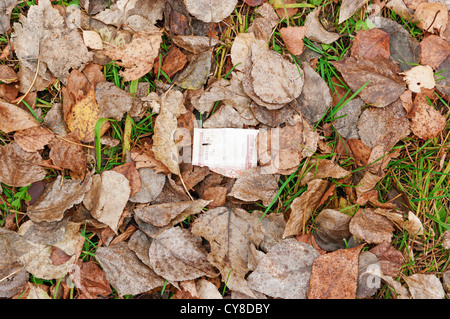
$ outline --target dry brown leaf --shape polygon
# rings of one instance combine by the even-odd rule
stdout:
[[[311,213],[315,210],[317,205],[322,197],[323,194],[326,190],[329,184],[326,180],[316,179],[311,181],[307,184],[309,188],[303,194],[296,198],[294,200],[291,205],[291,213],[287,222],[283,236],[284,238],[302,233],[306,224],[311,216]]]
[[[405,20],[409,20],[412,18],[414,11],[408,8],[405,4],[403,0],[390,0],[390,1],[386,3],[386,7],[392,10],[401,17]]]
[[[185,89],[192,90],[197,90],[203,87],[203,86],[208,80],[210,74],[211,68],[211,64],[212,60],[210,51],[209,50],[195,56],[194,58],[184,70],[177,74],[174,80],[174,83]]]
[[[173,227],[165,231],[153,239],[149,249],[150,263],[151,267],[158,275],[171,282],[190,280],[204,276],[213,277],[217,276],[218,274],[207,258],[208,251],[201,244],[202,239],[192,233],[188,230],[180,227]]]
[[[339,17],[339,21],[338,24],[342,23],[348,19],[357,11],[369,1],[367,0],[354,0],[356,1],[348,0],[343,0],[340,9]]]
[[[232,107],[228,105],[224,105],[215,111],[213,115],[212,115],[204,122],[203,127],[206,128],[244,128],[244,121],[241,117],[239,113]]]
[[[257,103],[271,109],[279,109],[299,96],[303,87],[303,72],[298,69],[296,65],[283,58],[280,54],[268,48],[265,41],[259,40],[250,44],[246,64],[247,69],[242,83],[245,93]]]
[[[370,250],[370,252],[377,256],[380,266],[382,273],[387,276],[396,277],[400,273],[401,269],[405,262],[404,258],[401,252],[394,247],[387,241],[383,241],[383,242],[379,244]]]
[[[288,26],[280,29],[279,31],[282,39],[285,44],[287,49],[291,54],[295,55],[299,55],[303,52],[304,48],[303,39],[306,33],[306,27],[303,26],[299,27],[294,27]]]
[[[320,8],[317,8],[307,15],[304,26],[306,27],[306,33],[305,35],[309,40],[317,42],[326,44],[330,44],[339,39],[340,35],[336,33],[330,32],[324,28],[319,20]]]
[[[429,105],[427,100],[424,94],[417,94],[414,100],[414,107],[408,115],[410,122],[411,131],[417,136],[421,139],[426,140],[431,139],[435,137],[445,128],[446,124],[446,116],[441,114],[438,110],[435,109],[433,105]]]
[[[119,72],[122,77],[123,76],[125,81],[130,81],[139,79],[152,70],[154,61],[158,55],[162,38],[162,33],[158,31],[141,31],[134,34],[131,42],[122,47],[109,50],[102,52],[107,56],[116,61],[117,64],[125,68],[125,70]]]
[[[72,268],[78,259],[80,255],[85,239],[79,232],[80,223],[76,223],[68,221],[67,225],[63,231],[62,238],[55,243],[51,245],[44,243],[38,243],[27,240],[30,249],[20,257],[20,261],[24,266],[26,270],[38,278],[50,280],[53,279],[58,279],[66,275]],[[71,258],[62,264],[56,265],[54,264],[51,258],[53,247],[56,247],[61,250]],[[33,221],[28,221],[22,224],[18,232],[20,235],[24,236],[29,228],[33,226]]]
[[[218,186],[214,187],[210,187],[206,189],[205,190],[202,197],[203,200],[211,201],[207,206],[210,208],[221,207],[219,206],[224,206],[226,202],[226,196],[228,191],[226,187]]]
[[[83,40],[85,44],[89,49],[96,50],[102,50],[103,48],[103,41],[101,37],[96,31],[90,30],[83,30]]]
[[[32,221],[37,223],[58,221],[63,218],[65,211],[77,204],[81,203],[86,192],[90,190],[92,180],[89,176],[82,182],[76,180],[64,179],[59,176],[52,183],[47,185],[44,192],[35,203],[27,208],[28,215]]]
[[[11,13],[15,6],[21,2],[18,0],[4,0],[0,9],[0,34],[6,34],[6,33],[10,28],[10,19]]]
[[[82,263],[80,271],[79,287],[77,286],[80,293],[77,298],[80,299],[95,299],[99,298],[106,297],[112,293],[110,285],[106,278],[104,271],[93,261],[89,261]]]
[[[152,146],[146,143],[143,148],[137,147],[131,149],[131,158],[135,164],[137,169],[142,168],[151,168],[157,173],[162,173],[166,175],[170,172],[169,171],[166,166],[156,159],[154,154],[152,150]]]
[[[304,72],[304,85],[301,94],[297,99],[298,104],[300,105],[299,110],[310,122],[315,124],[322,119],[330,106],[331,106],[332,100],[329,87],[323,79],[307,62],[302,62],[302,68]]]
[[[284,5],[291,4],[296,4],[296,0],[272,0],[270,2],[274,8],[277,14],[280,18],[286,18],[286,13],[289,18],[293,16],[298,12],[298,8],[286,8],[286,10],[285,11]]]
[[[183,69],[187,62],[187,57],[177,46],[173,46],[165,57],[162,59],[161,66],[159,64],[159,62],[154,64],[154,74],[158,74],[160,68],[166,73],[169,78],[173,78],[175,74]]]
[[[369,81],[370,81],[358,95],[368,104],[379,107],[384,107],[397,100],[405,90],[405,85],[403,79],[399,74],[399,69],[396,63],[390,60],[379,57],[374,59],[357,59],[350,57],[332,63],[342,74],[345,80],[349,86],[354,92],[358,90]]]
[[[130,111],[133,103],[133,99],[131,95],[118,87],[113,83],[105,81],[97,84],[95,88],[95,99],[97,103],[99,111],[99,118],[111,118],[115,119],[119,121],[122,120],[123,116],[126,112]]]
[[[141,261],[133,251],[128,246],[127,242],[119,242],[118,244],[106,247],[98,247],[95,253],[95,257],[104,271],[107,280],[122,296],[130,294],[133,295],[146,292],[164,285],[164,279],[155,274],[155,272]]]
[[[307,170],[303,177],[301,181],[301,185],[305,185],[314,179],[321,179],[330,178],[340,179],[351,174],[351,173],[343,168],[338,164],[333,163],[333,161],[325,159],[312,159],[308,164]]]
[[[364,245],[360,245],[356,247],[347,249],[342,249],[317,257],[313,262],[308,294],[308,299],[355,299],[357,289],[358,273],[358,264],[360,252]]]
[[[351,217],[339,211],[331,209],[324,209],[315,217],[314,222],[315,230],[313,233],[314,238],[319,247],[328,251],[333,251],[346,248],[344,240],[348,240],[352,234],[349,231],[349,225]]]
[[[30,185],[31,183],[39,181],[45,178],[46,174],[45,169],[40,166],[42,159],[39,153],[35,152],[32,153],[24,151],[17,143],[14,142],[0,147],[0,161],[2,164],[0,167],[0,182],[10,186],[22,187]]]
[[[349,229],[352,234],[358,238],[363,240],[368,243],[372,243],[379,244],[385,241],[390,243],[392,239],[394,229],[393,224],[389,219],[384,216],[377,214],[374,209],[368,208],[363,209],[361,207],[352,218],[349,225]]]
[[[244,0],[244,2],[250,6],[254,7],[257,6],[258,6],[268,1],[266,0]]]
[[[204,22],[220,22],[231,14],[237,4],[237,0],[184,0],[187,9],[191,15],[200,20]]]
[[[436,35],[429,35],[424,38],[420,43],[421,52],[420,57],[420,64],[431,66],[435,71],[444,60],[449,56],[450,52],[450,43],[446,41],[440,37]]]
[[[193,234],[204,237],[211,244],[211,251],[208,255],[208,261],[220,270],[222,281],[227,281],[227,286],[232,290],[236,290],[251,296],[255,295],[248,286],[245,277],[249,270],[248,265],[248,255],[251,242],[257,247],[263,239],[263,235],[261,229],[261,225],[256,217],[244,210],[239,208],[218,207],[200,215],[191,226],[191,230]]]
[[[184,35],[182,36],[175,36],[171,38],[175,45],[190,52],[194,54],[198,54],[207,51],[212,50],[216,44],[220,43],[217,39],[211,38],[208,36],[204,36]],[[186,57],[184,60],[186,61]]]
[[[404,222],[403,227],[404,225],[405,230],[407,230],[410,236],[414,236],[418,235],[423,236],[424,234],[423,225],[419,218],[413,213],[414,212],[409,211],[408,216],[408,221]]]
[[[243,171],[242,175],[238,177],[231,190],[228,196],[247,202],[253,202],[262,201],[264,206],[268,206],[274,198],[279,188],[278,183],[279,175],[266,174],[262,174],[261,169],[258,167]]]
[[[6,65],[0,65],[0,81],[1,81],[8,84],[11,83],[16,82],[19,80],[17,75],[13,68],[10,67]]]
[[[22,16],[18,23],[14,23],[14,32],[12,37],[16,55],[21,60],[21,64],[35,73],[37,66],[37,59],[39,58],[41,62],[39,65],[39,75],[44,77],[47,68],[52,72],[55,77],[60,79],[65,85],[71,69],[80,69],[89,63],[94,53],[89,52],[75,26],[71,27],[57,9],[52,7],[50,0],[43,0],[37,5],[30,6],[27,16]]]
[[[6,133],[22,130],[33,127],[39,126],[39,122],[28,112],[22,109],[16,105],[5,102],[0,99],[0,115],[1,113],[0,122],[0,130]]]
[[[204,200],[197,200],[193,201],[186,201],[170,203],[166,203],[150,205],[138,205],[134,210],[135,215],[145,222],[153,225],[157,227],[163,227],[168,225],[175,220],[184,219],[193,214],[196,214],[202,212],[202,209],[208,205],[210,201]]]
[[[306,299],[313,261],[320,255],[312,246],[299,242],[293,238],[289,238],[282,241],[271,249],[262,259],[255,270],[249,275],[248,280],[249,287],[255,290],[275,298],[292,299]]]
[[[250,44],[256,41],[255,35],[252,31],[248,33],[238,33],[233,42],[230,53],[231,60],[236,70],[242,71],[246,70],[246,64],[247,56],[249,52],[250,48]]]
[[[432,33],[436,33],[443,36],[448,24],[448,10],[446,6],[442,3],[435,3],[421,2],[417,7],[414,13],[413,22],[417,22],[417,26],[424,31]]]
[[[87,160],[84,148],[80,142],[75,136],[75,134],[70,134],[63,137],[58,137],[54,139],[49,143],[50,151],[49,156],[53,163],[55,165],[64,169],[69,169],[73,173],[75,178],[82,179],[86,173],[87,165]]]
[[[36,152],[43,149],[47,145],[48,145],[55,135],[48,129],[40,126],[35,126],[37,127],[33,127],[23,130],[17,131],[14,135],[14,139],[19,146],[23,149],[28,152]]]
[[[410,292],[413,299],[445,299],[445,292],[441,282],[437,276],[433,274],[421,274],[417,273],[410,276],[404,276],[403,278],[407,284]]]
[[[135,162],[130,162],[114,167],[112,170],[116,172],[120,173],[125,176],[128,180],[130,184],[130,199],[135,194],[141,189],[141,180],[140,175],[134,163]]]
[[[390,59],[390,51],[389,34],[382,30],[374,28],[369,30],[361,30],[357,32],[352,44],[351,51],[351,56],[355,58],[362,59],[373,59],[379,56],[386,59]]]
[[[102,223],[108,226],[117,234],[122,214],[125,206],[129,199],[130,191],[131,191],[128,179],[123,175],[117,172],[111,171],[104,171],[101,175],[97,174],[92,177],[92,185],[90,189],[84,196],[83,203],[90,212],[93,217]]]

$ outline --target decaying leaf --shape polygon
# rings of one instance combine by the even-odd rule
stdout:
[[[87,161],[85,151],[83,146],[80,142],[75,136],[75,134],[70,134],[63,137],[59,137],[54,139],[49,143],[50,151],[49,156],[53,163],[53,164],[64,169],[68,169],[73,173],[76,178],[83,178],[87,168]]]
[[[100,247],[96,250],[95,257],[104,271],[107,281],[122,295],[132,294],[133,295],[145,292],[164,285],[164,279],[155,274],[155,272],[141,261],[136,255],[128,246],[127,242],[120,242],[114,245],[106,247]]]
[[[0,34],[5,34],[10,28],[10,16],[12,11],[16,5],[20,3],[20,1],[18,0],[6,0],[2,2],[2,5],[0,9]]]
[[[75,180],[62,179],[59,175],[51,184],[47,185],[44,192],[34,204],[28,207],[27,211],[31,220],[36,223],[43,222],[49,222],[58,221],[62,219],[65,212],[67,210],[73,206],[82,202],[85,194],[91,187],[91,179],[89,176],[82,182]]]
[[[414,236],[419,235],[423,236],[423,225],[419,218],[413,213],[414,212],[409,211],[408,215],[408,219],[409,220],[404,223],[404,228],[409,232],[410,236]]]
[[[220,207],[211,210],[197,218],[192,225],[191,230],[193,234],[203,237],[208,240],[211,246],[211,251],[208,255],[208,261],[213,265],[220,270],[222,281],[227,281],[227,285],[230,289],[239,291],[253,297],[255,295],[248,286],[247,282],[244,278],[249,270],[248,265],[248,256],[251,242],[257,246],[263,239],[263,235],[261,230],[261,226],[257,218],[244,210],[239,208],[234,208]]]
[[[420,57],[420,63],[423,65],[427,65],[436,70],[443,61],[449,56],[450,52],[450,43],[446,41],[442,38],[436,35],[429,35],[423,39],[420,43],[421,52]]]
[[[336,114],[336,119],[333,124],[333,126],[340,135],[348,140],[353,139],[359,139],[359,135],[357,125],[362,109],[365,104],[360,98],[354,98],[345,104]]]
[[[257,217],[261,224],[262,229],[264,236],[263,240],[260,245],[260,248],[265,252],[270,251],[272,247],[279,243],[283,240],[283,234],[286,226],[286,222],[284,218],[283,214],[265,214],[261,211],[254,211],[251,213]]]
[[[171,39],[177,46],[195,54],[203,53],[203,52],[211,50],[219,41],[216,39],[205,36],[175,36]]]
[[[395,277],[399,274],[404,263],[405,262],[402,253],[395,248],[387,241],[382,242],[370,250],[370,252],[377,256],[382,273],[387,276]]]
[[[190,280],[204,276],[213,277],[218,275],[213,267],[207,259],[207,251],[201,244],[201,238],[192,234],[189,230],[179,227],[174,227],[165,231],[153,239],[149,250],[150,264],[155,273],[167,280],[172,282],[179,281]]]
[[[10,186],[14,186],[18,187],[27,186],[34,182],[42,180],[47,174],[44,168],[39,166],[42,160],[41,155],[36,152],[30,153],[23,150],[17,143],[14,142],[0,147],[0,161],[2,164],[0,167],[0,182]]]
[[[158,31],[141,31],[134,34],[131,42],[122,47],[117,48],[105,51],[103,51],[105,55],[116,61],[117,64],[125,68],[125,70],[119,72],[122,77],[123,76],[125,81],[130,81],[139,79],[152,70],[154,61],[158,54],[162,40],[162,34]]]
[[[435,137],[445,128],[446,124],[446,116],[441,114],[438,110],[435,109],[433,105],[429,105],[427,100],[424,94],[417,94],[414,100],[414,106],[408,115],[410,122],[411,131],[417,136],[423,140],[427,140]]]
[[[287,222],[283,237],[284,238],[294,235],[298,235],[303,232],[305,226],[310,217],[312,212],[314,211],[322,196],[329,184],[326,180],[316,179],[308,182],[308,190],[304,192],[301,196],[295,198],[291,205],[291,213],[289,218]]]
[[[248,33],[238,33],[233,42],[230,53],[231,60],[236,70],[242,71],[246,69],[246,62],[249,51],[250,44],[256,41],[255,35],[252,31]]]
[[[280,54],[268,48],[266,41],[259,40],[250,44],[246,64],[247,69],[242,83],[245,93],[257,103],[271,109],[279,109],[299,96],[303,87],[303,72],[298,69],[296,65],[283,58]]]
[[[183,0],[189,13],[198,19],[204,22],[220,22],[231,14],[237,4],[237,0]]]
[[[278,175],[266,174],[261,174],[261,169],[258,167],[243,171],[242,175],[235,182],[228,196],[247,202],[256,202],[261,200],[264,206],[268,206],[274,198],[279,188],[278,183]]]
[[[311,181],[315,179],[335,178],[336,179],[344,178],[346,176],[350,175],[350,172],[341,167],[339,164],[333,163],[333,161],[325,159],[312,159],[309,163],[306,171],[301,181],[301,185],[305,185]]]
[[[339,39],[340,35],[337,33],[330,32],[325,29],[322,25],[319,20],[320,8],[317,8],[307,15],[304,26],[306,27],[306,33],[305,35],[309,40],[317,42],[326,44],[330,44]]]
[[[115,119],[119,121],[122,120],[124,114],[130,110],[132,106],[133,100],[130,94],[121,89],[114,84],[110,82],[105,81],[97,84],[95,88],[95,99],[97,103],[99,110],[100,118],[111,118]]]
[[[397,14],[403,18],[405,20],[409,20],[412,18],[414,11],[408,8],[405,4],[403,0],[390,0],[390,1],[386,3],[386,7],[392,10]]]
[[[77,30],[69,26],[65,19],[56,8],[53,8],[50,0],[43,0],[37,5],[30,6],[27,16],[21,16],[18,23],[14,23],[14,28],[13,39],[16,55],[21,60],[23,65],[35,74],[39,58],[42,63],[40,63],[39,75],[44,77],[47,68],[58,78],[65,84],[69,75],[70,69],[80,69],[91,61],[93,53],[89,52]]]
[[[399,70],[397,65],[390,60],[379,57],[374,59],[357,59],[350,57],[332,63],[342,74],[349,87],[355,92],[360,89],[363,85],[367,84],[359,94],[362,100],[371,105],[379,107],[384,107],[397,100],[401,94],[405,91],[405,85],[402,77],[398,74]]]
[[[44,127],[39,126],[35,126],[30,128],[18,131],[14,135],[14,139],[19,146],[23,149],[28,152],[36,152],[40,150],[44,149],[45,146],[49,144],[52,139],[54,138],[54,134],[48,129]]]
[[[210,51],[205,51],[205,52],[198,54],[189,64],[184,70],[177,74],[176,78],[174,79],[174,83],[185,89],[194,90],[200,89],[207,82],[211,69],[211,55]]]
[[[129,198],[131,189],[130,188],[129,182],[125,176],[117,172],[111,171],[104,171],[101,175],[97,174],[92,177],[92,185],[89,191],[84,196],[83,203],[94,218],[110,227],[116,234],[119,226],[119,221],[122,215],[125,206]]]
[[[442,284],[436,275],[430,274],[417,274],[419,273],[403,277],[408,286],[410,292],[413,299],[445,299],[445,293]]]
[[[316,228],[313,234],[315,240],[320,247],[321,248],[328,251],[333,251],[346,248],[346,244],[344,240],[348,240],[351,235],[349,231],[349,225],[351,217],[339,211],[331,209],[324,209],[314,218],[314,224]]]
[[[358,264],[360,252],[364,245],[359,246],[347,249],[341,249],[318,257],[313,261],[308,293],[308,299],[355,299],[357,289],[358,273]]]
[[[208,205],[209,201],[205,200],[198,200],[194,201],[186,201],[170,203],[166,203],[150,205],[139,205],[135,208],[134,212],[141,220],[145,222],[153,225],[157,227],[162,227],[166,226],[175,221],[179,222],[179,219],[184,219],[193,214],[200,213],[204,207]]]
[[[122,165],[117,166],[113,168],[113,171],[120,173],[125,176],[128,180],[130,184],[130,201],[134,194],[136,194],[141,188],[141,180],[139,172],[136,168],[135,164],[134,162],[130,162]]]
[[[30,128],[39,126],[39,122],[32,116],[32,114],[24,110],[16,105],[5,102],[0,99],[0,115],[1,113],[0,122],[0,130],[6,133],[23,130]]]
[[[104,272],[94,261],[92,261],[82,263],[79,275],[80,276],[79,283],[79,287],[77,286],[80,292],[80,296],[78,296],[78,299],[95,299],[103,297],[106,297],[112,293],[112,291],[108,281],[107,280]]]
[[[0,81],[1,81],[8,84],[11,83],[16,82],[18,81],[18,77],[14,69],[6,65],[0,65]]]
[[[352,218],[349,225],[349,229],[351,234],[369,243],[374,243],[379,244],[384,241],[391,242],[393,234],[394,229],[393,224],[389,219],[379,214],[377,214],[375,210],[370,208],[360,208]]]
[[[353,40],[351,51],[351,56],[360,59],[371,59],[375,58],[379,56],[389,60],[390,56],[390,49],[389,34],[382,30],[374,28],[369,30],[359,30]]]
[[[359,256],[358,277],[358,285],[356,294],[356,298],[361,299],[373,296],[378,290],[381,286],[381,278],[380,266],[377,257],[373,253],[366,251],[361,251]]]
[[[158,74],[160,67],[166,73],[169,78],[174,78],[173,77],[177,72],[182,70],[185,66],[187,62],[187,57],[177,46],[173,46],[168,53],[161,61],[161,67],[159,63],[155,63],[155,69],[154,74]]]
[[[312,246],[299,242],[293,238],[289,238],[282,241],[273,247],[262,259],[255,270],[249,275],[248,280],[249,287],[274,298],[295,299],[306,299],[309,286],[309,283],[313,261],[320,255]]]

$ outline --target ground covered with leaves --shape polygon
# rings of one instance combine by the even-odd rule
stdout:
[[[258,298],[445,299],[450,294],[449,145],[449,87],[450,37],[448,1],[432,0],[87,0],[0,0],[0,298],[75,299],[118,298],[186,299]],[[194,129],[258,129],[256,143],[257,165],[238,170],[192,164]],[[224,134],[222,146],[229,153],[234,147]]]

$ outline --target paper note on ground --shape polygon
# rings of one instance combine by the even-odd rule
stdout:
[[[256,147],[258,130],[246,129],[224,128],[214,128],[208,129],[194,128],[193,147],[192,164],[199,166],[207,166],[213,171],[228,177],[236,178],[245,170],[257,166],[257,152]]]

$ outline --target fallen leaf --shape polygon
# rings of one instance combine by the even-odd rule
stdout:
[[[409,90],[415,93],[420,93],[422,88],[428,89],[432,89],[435,87],[435,83],[433,71],[431,67],[427,65],[428,66],[418,65],[405,72],[401,74],[405,75],[404,78],[408,86]]]
[[[273,247],[262,259],[255,270],[249,275],[248,280],[249,287],[255,290],[274,298],[293,299],[306,299],[307,295],[313,261],[320,255],[312,246],[299,242],[293,238],[289,238],[282,241]]]
[[[175,221],[179,222],[180,218],[182,220],[193,214],[201,213],[204,207],[206,207],[210,201],[204,200],[196,200],[194,201],[185,201],[170,203],[165,203],[150,205],[139,205],[134,209],[134,213],[143,221],[147,223],[151,224],[157,227],[163,227],[169,225]]]
[[[10,186],[20,187],[27,186],[34,182],[44,179],[47,174],[45,170],[39,164],[41,163],[42,159],[40,154],[36,152],[30,153],[31,152],[26,152],[16,143],[14,142],[0,147],[0,161],[2,164],[0,167],[0,182]]]
[[[323,78],[306,62],[302,62],[302,68],[304,72],[304,82],[301,94],[297,99],[300,111],[310,122],[315,124],[323,118],[332,103],[332,99],[329,88]]]
[[[187,57],[177,46],[173,46],[168,53],[162,60],[161,67],[158,62],[154,64],[155,69],[153,73],[158,74],[160,67],[166,73],[169,78],[173,78],[175,74],[183,69],[187,62]]]
[[[96,50],[102,50],[103,48],[103,41],[101,37],[96,31],[90,30],[83,30],[83,40],[85,44],[89,49]]]
[[[410,235],[411,236],[417,236],[415,235],[423,236],[424,234],[423,225],[421,221],[413,212],[409,211],[408,216],[408,221],[406,221],[403,225]]]
[[[330,178],[340,179],[346,176],[350,175],[350,172],[346,170],[338,164],[334,163],[330,160],[324,159],[312,159],[308,164],[302,179],[299,185],[305,185],[311,181],[315,179],[321,179]]]
[[[210,187],[206,189],[205,190],[202,197],[203,200],[211,201],[207,206],[210,208],[220,207],[221,206],[225,206],[227,193],[228,191],[226,187],[217,186],[215,187]]]
[[[436,71],[439,75],[436,74],[436,85],[437,89],[442,94],[448,98],[449,96],[450,98],[450,87],[449,83],[450,77],[450,66],[449,68],[450,62],[450,56],[443,62],[442,62]]]
[[[82,202],[85,194],[91,188],[91,179],[89,176],[82,182],[76,180],[64,179],[59,175],[52,183],[47,185],[43,193],[34,204],[28,207],[27,210],[29,216],[32,221],[36,223],[43,222],[49,222],[58,221],[62,219],[66,211],[73,206]]]
[[[399,274],[404,263],[405,262],[402,253],[395,248],[387,241],[384,241],[379,244],[371,249],[370,248],[370,252],[374,254],[378,259],[381,270],[384,275],[388,276],[395,277]]]
[[[77,286],[79,290],[80,294],[77,299],[98,299],[109,296],[112,292],[110,285],[106,278],[104,271],[93,261],[89,261],[82,263],[80,271],[79,287]]]
[[[294,118],[297,113],[297,109],[292,106],[291,103],[288,104],[279,109],[274,110],[270,110],[263,106],[261,106],[254,102],[252,102],[250,108],[252,113],[256,120],[271,127],[277,127],[285,123],[289,124],[294,125],[296,121],[295,122]]]
[[[440,37],[436,35],[429,35],[424,38],[420,43],[421,52],[420,57],[420,64],[424,66],[429,66],[433,69],[436,70],[442,62],[446,60],[450,53],[450,43],[446,41]]]
[[[0,119],[0,130],[6,133],[23,130],[30,128],[39,126],[39,122],[28,112],[13,104],[8,103],[0,100],[0,114],[2,115]]]
[[[251,242],[257,247],[263,238],[260,224],[257,218],[244,210],[239,208],[233,208],[219,207],[208,211],[206,214],[202,214],[191,224],[191,230],[193,234],[203,237],[208,240],[211,246],[211,251],[208,255],[208,261],[214,266],[220,270],[222,281],[227,282],[227,286],[232,290],[236,290],[251,296],[255,295],[249,287],[245,277],[249,270],[248,265],[248,255]]]
[[[410,122],[411,131],[417,136],[421,139],[426,140],[431,139],[435,137],[445,128],[446,124],[446,116],[441,114],[438,110],[435,109],[433,105],[429,105],[425,95],[421,94],[417,94],[414,100],[414,106],[408,115]]]
[[[341,249],[318,257],[313,261],[308,293],[308,299],[355,299],[357,289],[358,273],[358,264],[360,252],[364,245],[359,246],[347,249]]]
[[[408,8],[403,1],[404,0],[390,0],[390,1],[386,3],[386,7],[392,10],[402,18],[405,20],[409,20],[412,19],[414,11]]]
[[[381,57],[386,59],[390,59],[390,49],[389,34],[384,31],[380,29],[375,28],[368,30],[359,30],[356,34],[351,49],[351,56],[355,58],[362,59],[373,59],[377,57]]]
[[[283,235],[286,225],[286,223],[283,214],[273,214],[275,213],[266,214],[262,211],[253,211],[252,214],[260,221],[262,229],[264,236],[263,240],[260,244],[259,248],[265,252],[270,251],[272,247],[273,247],[279,243],[283,240]]]
[[[358,139],[360,138],[357,127],[357,124],[362,111],[362,107],[366,104],[359,98],[354,98],[348,102],[337,112],[335,117],[338,118],[334,121],[333,126],[339,134],[343,137],[347,139],[347,142],[352,139]]]
[[[303,72],[294,64],[285,59],[278,53],[268,48],[265,41],[260,40],[250,44],[250,48],[246,63],[247,69],[242,83],[245,93],[257,103],[271,109],[278,109],[299,96],[302,91],[303,85]]]
[[[174,83],[185,89],[192,90],[196,90],[201,88],[207,82],[211,68],[211,54],[209,51],[205,51],[205,52],[198,54],[188,65],[184,70],[177,74],[176,78],[174,79]]]
[[[204,22],[220,22],[231,14],[237,4],[237,0],[227,0],[223,1],[219,0],[183,0],[189,13],[198,19]]]
[[[211,38],[207,36],[200,36],[188,35],[186,36],[176,36],[172,37],[172,41],[179,47],[188,51],[194,54],[199,54],[213,49],[215,45],[219,43],[218,39]]]
[[[348,241],[351,235],[349,231],[349,225],[351,217],[339,211],[331,209],[324,209],[315,217],[314,222],[315,230],[313,233],[314,238],[319,247],[327,251],[333,251],[346,248],[346,244],[344,240]]]
[[[303,194],[293,200],[290,207],[291,209],[291,213],[287,221],[283,237],[284,238],[302,233],[306,224],[310,218],[312,213],[315,209],[323,194],[326,190],[329,184],[326,180],[316,179],[311,181],[307,184],[309,188]]]
[[[36,152],[40,150],[44,149],[45,146],[49,144],[54,137],[54,135],[51,131],[46,128],[39,126],[38,126],[18,131],[14,134],[14,139],[19,146],[23,149],[28,152]]]
[[[71,256],[67,255],[64,251],[55,246],[51,246],[50,257],[51,261],[53,265],[58,266],[63,264],[69,260],[70,260]]]
[[[152,145],[147,144],[142,148],[136,147],[131,149],[131,158],[135,164],[137,169],[144,168],[151,168],[157,173],[162,173],[166,175],[170,172],[167,167],[158,160],[156,158],[152,150]]]
[[[62,138],[56,138],[52,140],[49,144],[50,151],[49,156],[55,166],[70,170],[78,179],[82,179],[86,173],[87,167],[87,161],[85,152],[84,148],[80,142],[76,137],[75,134],[70,134]]]
[[[103,53],[115,61],[120,66],[126,69],[122,71],[119,74],[124,77],[125,82],[139,79],[152,70],[154,61],[158,55],[162,38],[161,32],[157,31],[139,31],[134,34],[132,40],[127,44],[125,46],[109,50],[103,51]]]
[[[299,55],[303,52],[304,48],[303,39],[306,33],[306,27],[302,26],[303,27],[294,27],[289,26],[281,28],[279,31],[281,37],[285,44],[287,49],[291,54],[295,55]]]
[[[248,33],[238,33],[235,38],[231,47],[230,55],[232,63],[236,70],[242,71],[247,69],[246,62],[247,58],[250,48],[250,44],[256,41],[255,35],[252,31]]]
[[[392,239],[394,229],[393,224],[390,220],[383,216],[376,213],[374,209],[368,208],[362,209],[361,207],[352,218],[349,225],[349,229],[351,234],[369,243],[379,244],[385,241],[390,243]]]
[[[224,105],[214,112],[214,114],[209,117],[203,124],[204,128],[244,128],[244,122],[237,111],[232,107],[228,105]]]
[[[401,94],[405,91],[405,85],[401,76],[398,74],[399,70],[397,65],[391,61],[380,57],[373,59],[357,59],[351,57],[335,62],[331,64],[336,67],[343,76],[350,88],[355,92],[368,82],[369,82],[359,94],[362,100],[371,105],[379,107],[384,107],[397,100]]]
[[[115,245],[104,247],[98,247],[95,253],[95,257],[104,271],[107,281],[118,291],[120,295],[134,295],[146,292],[158,287],[162,287],[164,284],[164,279],[155,274],[153,270],[142,262],[128,246],[127,242],[120,242]]]
[[[244,2],[250,6],[254,7],[257,6],[258,6],[268,1],[266,0],[244,0]]]
[[[0,81],[1,81],[8,84],[11,83],[16,82],[18,81],[18,77],[14,69],[6,65],[0,65]]]
[[[417,22],[416,26],[424,31],[432,33],[438,33],[441,37],[444,33],[448,23],[448,10],[446,6],[442,3],[435,3],[421,2],[417,7],[415,11],[414,10],[413,22]]]
[[[85,239],[79,232],[80,223],[75,223],[69,221],[64,231],[61,239],[57,242],[51,245],[32,242],[27,240],[30,249],[20,257],[20,261],[24,265],[25,269],[36,277],[48,280],[54,279],[58,279],[66,275],[72,268],[80,256]],[[55,247],[61,250],[71,258],[62,264],[56,265],[54,264],[51,258],[53,247]],[[21,235],[25,235],[28,229],[33,225],[33,221],[28,221],[21,225],[18,233]]]
[[[240,177],[238,177],[231,190],[228,195],[229,196],[247,202],[253,202],[262,201],[264,206],[268,206],[274,198],[279,188],[278,183],[279,175],[266,174],[262,174],[260,168],[256,167],[251,169],[245,170]]]
[[[445,299],[445,293],[442,284],[436,275],[430,274],[421,274],[417,273],[410,276],[404,276],[403,278],[407,284],[410,292],[413,299]]]
[[[130,186],[127,178],[118,172],[110,171],[104,171],[101,175],[97,174],[92,177],[92,185],[90,189],[84,196],[83,203],[90,212],[93,217],[102,223],[108,226],[117,234],[121,217],[125,206],[129,199],[130,191]]]
[[[304,26],[306,27],[306,33],[305,35],[309,40],[314,41],[319,43],[330,44],[339,39],[340,35],[337,33],[330,32],[325,29],[322,25],[319,20],[320,8],[317,8],[307,15]]]
[[[200,278],[196,283],[197,294],[199,299],[223,299],[222,295],[220,293],[214,284],[206,279]]]
[[[125,176],[128,180],[130,184],[130,201],[134,194],[136,194],[141,188],[141,180],[139,172],[136,168],[134,162],[130,162],[114,167],[112,170],[116,172],[120,173]]]
[[[37,63],[37,59],[40,59],[38,74],[41,76],[45,76],[46,69],[52,72],[54,76],[66,84],[71,69],[81,69],[91,61],[93,53],[89,52],[77,30],[68,26],[64,18],[55,7],[53,8],[50,0],[43,0],[37,5],[30,6],[27,16],[21,17],[20,22],[14,23],[14,32],[12,36],[15,52],[18,58],[25,67],[36,73]],[[65,51],[65,55],[60,53]]]
[[[204,276],[213,277],[217,276],[218,274],[207,258],[207,250],[202,246],[200,237],[195,235],[188,230],[180,227],[174,227],[168,229],[153,239],[149,250],[150,262],[152,268],[158,275],[171,282],[190,280]]]
[[[0,34],[6,34],[6,33],[10,28],[10,19],[11,13],[15,6],[21,2],[18,0],[7,0],[3,1],[2,6],[0,10]]]
[[[342,23],[348,19],[357,11],[369,1],[367,0],[358,0],[354,1],[350,0],[343,0],[340,9],[338,25]]]
[[[105,81],[97,84],[95,88],[95,99],[97,103],[99,111],[99,118],[111,118],[115,119],[119,121],[123,119],[124,114],[128,112],[131,108],[133,103],[133,99],[131,95],[118,87],[113,83]]]

